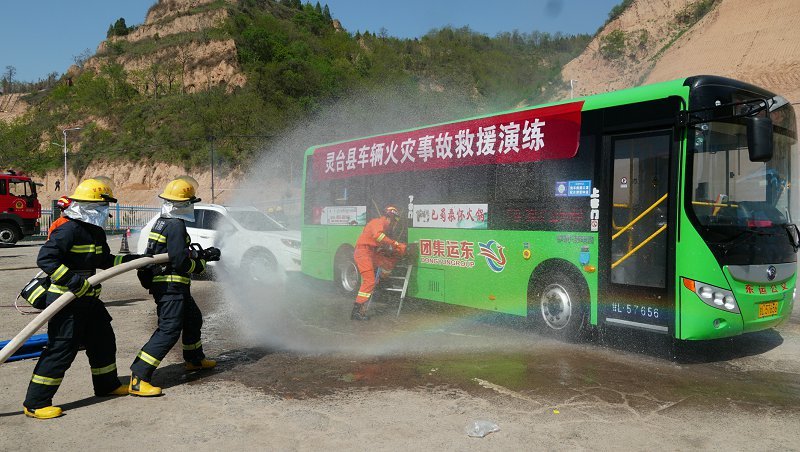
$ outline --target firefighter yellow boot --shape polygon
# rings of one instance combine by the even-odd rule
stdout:
[[[211,359],[204,358],[197,362],[185,362],[185,368],[190,371],[197,370],[207,369],[211,369],[215,367],[217,363],[216,361]]]
[[[113,390],[107,393],[103,394],[96,394],[99,396],[125,396],[129,394],[129,386],[124,385],[120,385],[120,386]]]
[[[49,419],[58,417],[62,415],[62,408],[55,406],[50,406],[41,408],[38,409],[30,410],[26,407],[23,407],[24,413],[26,416],[38,419]]]
[[[139,377],[132,375],[131,378],[128,392],[132,395],[143,397],[149,397],[158,396],[162,395],[162,391],[160,387],[156,387],[147,382],[140,379]]]

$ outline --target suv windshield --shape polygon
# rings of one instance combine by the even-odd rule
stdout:
[[[783,98],[774,97],[770,114],[773,121],[773,156],[769,162],[752,162],[749,158],[747,143],[747,129],[742,118],[723,121],[712,121],[695,126],[691,181],[693,188],[691,206],[700,224],[708,229],[713,229],[719,239],[725,240],[740,235],[742,231],[786,225],[791,222],[790,196],[791,156],[797,149],[796,130],[794,114],[789,104]]]
[[[259,211],[251,210],[232,210],[228,213],[244,228],[253,231],[283,231],[285,228],[267,215]]]

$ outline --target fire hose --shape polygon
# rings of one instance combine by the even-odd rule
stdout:
[[[56,314],[72,301],[76,298],[70,290],[59,297],[38,315],[22,330],[0,350],[0,364],[4,363],[11,356],[37,331],[51,319]],[[156,255],[152,257],[142,257],[110,268],[99,272],[88,278],[88,282],[93,286],[101,283],[111,278],[131,270],[136,269],[152,264],[161,264],[166,263],[170,260],[167,253]]]

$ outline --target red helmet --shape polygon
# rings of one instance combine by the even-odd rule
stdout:
[[[57,204],[58,208],[62,210],[62,211],[67,209],[70,205],[71,204],[71,200],[67,197],[66,196],[62,196],[57,200]]]
[[[399,211],[396,206],[391,205],[389,205],[385,207],[384,212],[384,216],[391,218],[398,218],[400,215]]]

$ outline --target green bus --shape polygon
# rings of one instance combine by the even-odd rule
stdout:
[[[407,213],[401,239],[417,244],[408,291],[409,297],[522,316],[556,337],[573,337],[586,328],[609,326],[646,330],[689,341],[722,338],[770,328],[790,317],[796,292],[796,258],[800,236],[790,214],[795,205],[791,191],[798,181],[796,115],[787,99],[751,84],[722,77],[704,75],[408,130],[313,147],[305,153],[302,240],[302,272],[316,278],[333,281],[344,291],[354,293],[360,280],[353,262],[353,246],[364,225],[390,202]]]

